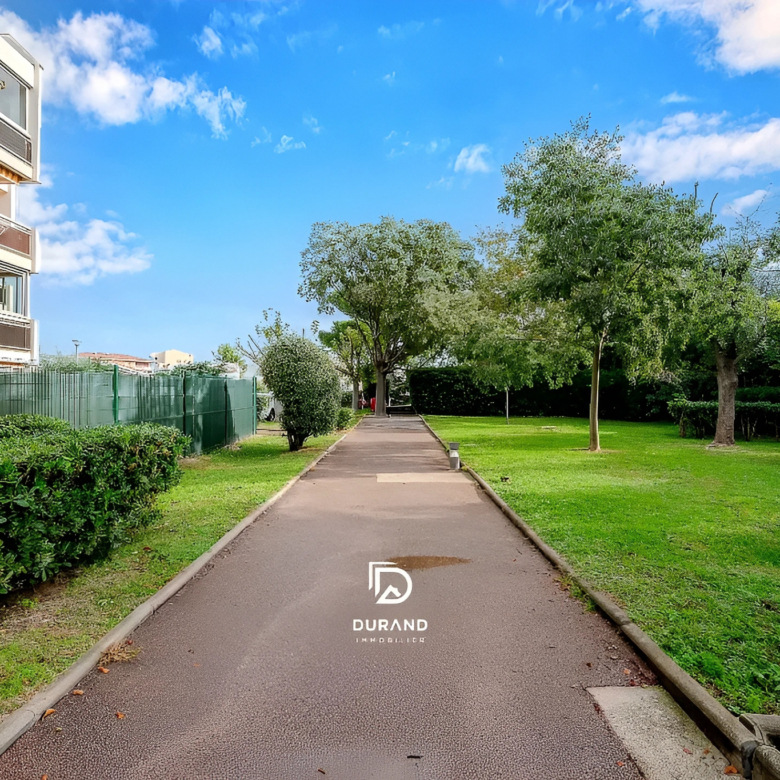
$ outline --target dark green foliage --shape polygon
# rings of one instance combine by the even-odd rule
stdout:
[[[106,556],[110,550],[128,539],[131,531],[148,523],[154,516],[154,496],[175,484],[181,475],[177,460],[188,450],[189,440],[175,429],[153,424],[109,426],[79,431],[73,430],[7,438],[0,442],[0,593],[49,579],[62,569],[87,560]],[[13,425],[13,417],[3,419],[6,427]]]
[[[477,380],[469,367],[420,368],[408,373],[412,405],[417,413],[474,416],[503,414],[505,410],[505,395],[502,389],[485,389]],[[682,386],[658,381],[631,382],[623,370],[615,369],[602,371],[600,408],[605,419],[639,421],[668,419],[667,402],[694,383],[698,391],[698,383],[686,380]],[[571,384],[551,389],[542,377],[535,385],[509,390],[510,414],[516,416],[587,416],[590,397],[590,371],[584,370],[574,374]]]
[[[679,424],[681,438],[690,435],[696,438],[706,438],[712,436],[716,427],[718,415],[718,401],[690,401],[683,399],[675,399],[669,403],[669,411]],[[735,405],[736,417],[736,429],[741,432],[744,439],[748,442],[757,435],[768,435],[777,438],[780,432],[780,404],[767,401],[737,401]],[[775,388],[755,388],[755,390],[774,391],[779,391]],[[741,393],[747,393],[754,388],[744,388]]]
[[[21,436],[31,436],[47,434],[65,433],[73,429],[67,421],[41,415],[29,414],[0,416],[0,440]]]
[[[337,428],[341,430],[347,428],[351,424],[353,415],[351,408],[343,406],[339,408],[337,416]]]
[[[348,391],[343,391],[341,394],[341,407],[351,409],[352,401],[352,390]]]
[[[288,333],[277,336],[264,348],[258,359],[260,368],[265,382],[283,406],[280,423],[286,432],[291,450],[298,450],[308,437],[330,433],[336,426],[341,395],[338,374],[327,354],[306,338]]]
[[[768,402],[774,404],[780,403],[780,387],[744,387],[738,389],[736,393],[737,401],[750,402]]]

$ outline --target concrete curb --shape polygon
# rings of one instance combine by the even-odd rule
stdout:
[[[780,780],[780,750],[760,745],[751,732],[692,677],[677,665],[646,633],[633,623],[627,613],[607,595],[595,589],[589,582],[578,575],[559,553],[545,543],[525,521],[501,499],[484,479],[469,466],[462,466],[476,481],[503,513],[553,565],[570,578],[622,632],[657,675],[664,686],[682,708],[734,766],[741,770],[745,778],[753,777],[757,780]],[[421,416],[425,426],[446,451],[448,446]],[[754,762],[757,766],[753,775]]]
[[[77,686],[80,680],[95,668],[102,654],[112,645],[123,640],[151,616],[210,563],[245,530],[267,511],[303,477],[323,459],[347,436],[346,432],[327,449],[267,500],[226,533],[210,548],[184,569],[153,595],[137,607],[45,688],[3,720],[0,724],[0,755],[4,752],[42,717],[44,713]]]

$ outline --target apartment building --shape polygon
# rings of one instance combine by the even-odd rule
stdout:
[[[41,65],[9,34],[0,34],[0,369],[34,363],[38,360],[38,323],[30,317],[30,276],[39,271],[40,257],[38,236],[35,229],[20,224],[17,220],[17,187],[39,183],[40,162],[41,90]]]
[[[151,353],[150,357],[153,359],[156,369],[163,370],[169,369],[181,365],[190,365],[194,363],[193,354],[188,353],[175,349],[171,349],[159,352]]]

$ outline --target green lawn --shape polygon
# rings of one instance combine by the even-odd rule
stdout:
[[[282,436],[257,436],[242,442],[239,448],[185,460],[182,483],[161,498],[162,520],[138,533],[131,542],[116,550],[109,560],[79,569],[29,592],[8,598],[0,606],[0,715],[9,712],[63,670],[125,616],[217,541],[224,533],[275,492],[334,441],[337,435],[310,440],[302,451],[290,453]]]
[[[428,417],[429,423],[445,441],[460,441],[462,461],[476,469],[515,510],[581,574],[624,606],[636,623],[649,633],[681,666],[707,686],[733,711],[780,713],[780,443],[769,441],[742,443],[734,451],[707,450],[703,441],[679,438],[677,428],[671,424],[604,422],[601,430],[603,454],[587,453],[587,420],[563,418],[512,418],[509,427],[503,418]]]

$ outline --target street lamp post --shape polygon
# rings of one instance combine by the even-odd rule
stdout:
[[[77,364],[78,362],[78,357],[79,347],[82,342],[78,339],[74,339],[72,340],[75,346],[75,358]]]

